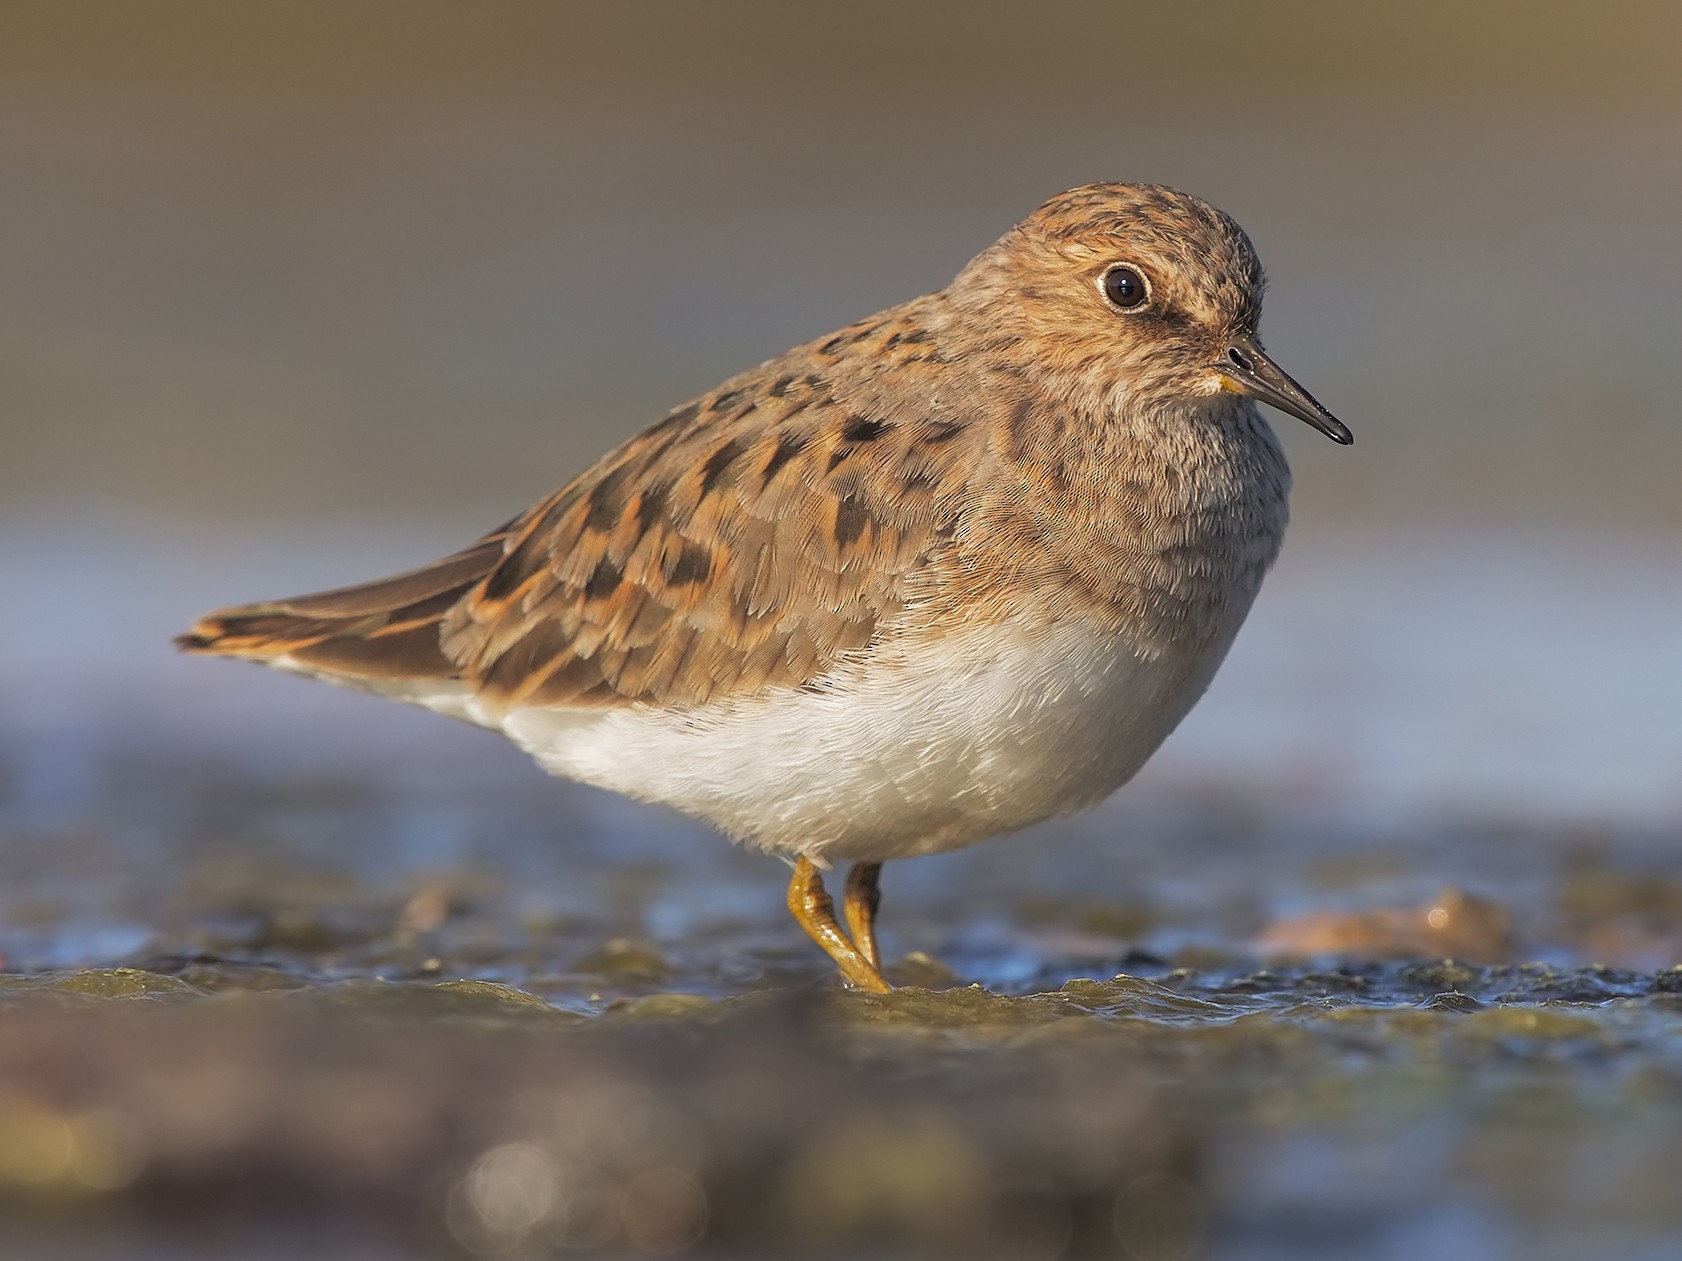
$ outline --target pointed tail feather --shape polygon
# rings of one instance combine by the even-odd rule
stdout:
[[[208,614],[173,642],[188,653],[228,656],[280,665],[352,685],[378,688],[382,680],[454,679],[459,670],[440,645],[440,624],[445,614],[502,560],[505,530],[490,534],[471,547],[428,566],[375,582],[308,595],[239,606]]]

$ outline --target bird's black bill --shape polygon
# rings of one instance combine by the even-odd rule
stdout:
[[[1336,442],[1347,446],[1353,442],[1352,432],[1270,359],[1253,337],[1245,336],[1233,340],[1213,366],[1227,389],[1271,405],[1308,423]]]

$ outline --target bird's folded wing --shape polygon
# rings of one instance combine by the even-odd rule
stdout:
[[[865,648],[905,603],[931,556],[949,544],[957,495],[963,486],[961,425],[849,413],[829,395],[821,380],[779,377],[755,389],[737,382],[638,436],[519,521],[496,568],[445,615],[441,644],[486,698],[506,705],[599,705],[629,701],[683,707],[779,687],[813,685],[845,654]]]
[[[627,442],[569,485],[481,541],[429,567],[361,586],[235,608],[210,615],[178,641],[185,649],[273,661],[354,686],[383,690],[382,680],[457,679],[492,705],[604,706],[634,702],[680,707],[779,687],[815,685],[844,654],[864,648],[905,604],[931,560],[949,548],[979,429],[950,418],[849,410],[818,375],[785,373],[786,359],[736,379]]]

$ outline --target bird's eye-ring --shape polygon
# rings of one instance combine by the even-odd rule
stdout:
[[[1145,304],[1150,296],[1148,284],[1140,272],[1130,266],[1118,265],[1107,270],[1102,277],[1101,288],[1107,300],[1120,310],[1134,310]]]

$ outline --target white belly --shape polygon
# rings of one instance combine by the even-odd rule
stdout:
[[[1220,635],[1195,654],[1179,650],[1149,656],[1075,618],[1047,623],[993,625],[935,639],[923,638],[833,670],[821,691],[785,691],[683,714],[646,707],[594,710],[522,709],[504,716],[499,727],[551,772],[693,813],[737,838],[762,847],[824,860],[880,860],[949,850],[1096,803],[1135,773],[1204,691],[1232,636]]]

